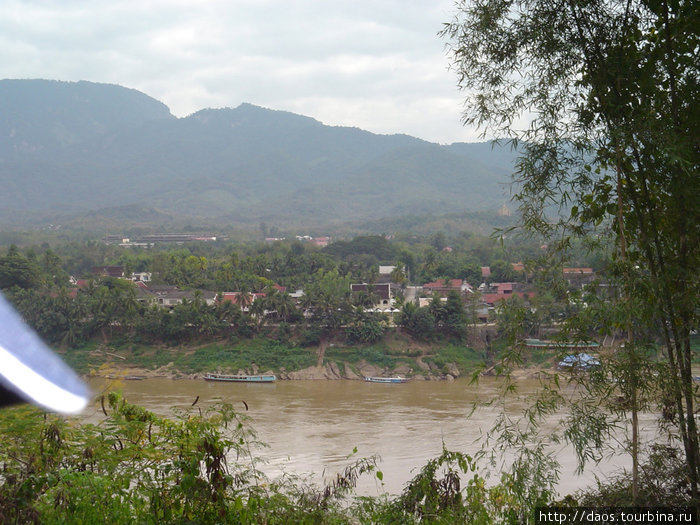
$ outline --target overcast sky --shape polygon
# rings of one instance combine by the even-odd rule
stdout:
[[[328,125],[354,126],[377,133],[404,133],[438,143],[478,141],[478,131],[461,126],[461,99],[454,72],[449,72],[443,42],[436,34],[453,15],[453,0],[6,0],[0,1],[0,75],[4,78],[37,78],[114,83],[141,91],[165,103],[176,116],[185,116],[203,108],[235,107],[244,102],[310,116]]]

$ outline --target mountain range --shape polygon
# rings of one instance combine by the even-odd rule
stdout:
[[[508,185],[515,155],[507,148],[493,148],[489,143],[439,145],[405,135],[377,135],[357,128],[329,126],[309,117],[243,103],[236,108],[204,109],[184,118],[176,118],[164,104],[136,90],[108,84],[43,80],[0,80],[0,197],[0,224],[37,223],[80,217],[111,217],[115,222],[136,218],[145,222],[166,222],[171,219],[205,220],[210,224],[256,223],[317,225],[394,217],[496,211],[509,200]]]

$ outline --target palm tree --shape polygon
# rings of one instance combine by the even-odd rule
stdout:
[[[368,285],[365,290],[362,290],[356,293],[353,299],[353,305],[361,307],[367,309],[373,308],[376,303],[379,302],[379,297],[375,291],[373,285]]]
[[[257,299],[253,298],[252,302],[249,308],[249,314],[257,320],[258,328],[259,330],[264,325],[266,318],[265,314],[266,310],[266,301],[263,299]]]
[[[229,333],[233,331],[233,327],[241,324],[243,314],[240,305],[229,300],[221,300],[221,293],[214,309],[214,314],[218,320],[219,330],[225,333]]]
[[[271,314],[275,317],[278,317],[277,306],[279,299],[280,293],[273,285],[269,285],[264,288],[265,293],[265,297],[257,300],[257,302],[263,302],[265,310],[270,314]]]
[[[278,316],[282,321],[287,322],[297,311],[297,309],[294,301],[290,295],[286,293],[279,293],[275,296],[276,298],[275,307]]]
[[[351,310],[350,281],[349,276],[341,276],[336,269],[326,272],[321,269],[314,274],[313,279],[307,290],[308,301],[312,306],[314,313],[312,320],[320,330],[321,334],[319,343],[318,358],[318,366],[322,366],[326,350],[333,336],[346,321],[348,315]]]
[[[392,271],[390,275],[391,282],[399,284],[403,287],[407,281],[407,278],[401,265],[396,265]]]
[[[243,289],[237,296],[238,303],[242,311],[247,311],[253,302],[254,297],[249,291]]]

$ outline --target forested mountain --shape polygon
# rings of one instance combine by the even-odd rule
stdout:
[[[58,220],[90,214],[118,220],[132,213],[143,213],[145,223],[155,217],[190,217],[230,223],[269,221],[319,224],[425,214],[440,214],[498,210],[508,199],[507,183],[513,156],[510,151],[483,144],[438,145],[404,135],[378,135],[355,128],[327,126],[311,118],[244,104],[234,109],[206,109],[184,118],[175,118],[163,104],[139,92],[118,86],[83,82],[74,83],[40,80],[1,80],[0,89],[0,167],[0,222]]]

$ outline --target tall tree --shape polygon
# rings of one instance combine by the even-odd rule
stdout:
[[[691,367],[691,330],[697,326],[700,309],[700,219],[700,118],[697,51],[700,45],[700,12],[694,0],[470,0],[458,2],[456,17],[443,28],[460,87],[466,92],[464,122],[481,126],[485,134],[508,138],[522,153],[516,169],[517,198],[525,227],[551,239],[557,234],[565,247],[573,236],[608,234],[617,246],[621,295],[643,310],[634,316],[658,331],[663,341],[675,416],[683,444],[693,498],[698,499],[700,460]]]
[[[341,276],[337,270],[331,270],[326,272],[321,269],[314,273],[311,284],[305,289],[308,302],[311,306],[313,313],[312,319],[319,329],[321,334],[318,353],[318,366],[322,366],[326,350],[332,338],[338,330],[345,324],[352,309],[351,301],[350,280],[349,276]]]
[[[0,289],[8,289],[14,287],[24,288],[26,289],[39,287],[42,283],[42,277],[40,269],[34,260],[24,256],[15,245],[11,245],[4,256],[0,258]]]

